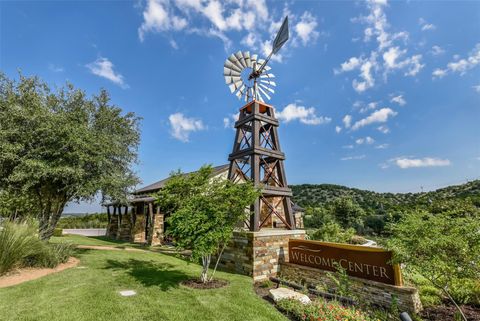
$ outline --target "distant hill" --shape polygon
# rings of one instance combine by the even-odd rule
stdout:
[[[439,199],[462,198],[470,196],[480,197],[480,180],[476,180],[464,184],[451,186],[424,193],[380,193],[338,185],[328,184],[311,184],[291,185],[293,193],[293,201],[301,207],[310,207],[321,206],[337,198],[346,197],[351,198],[367,211],[394,208],[401,206],[412,204],[426,203]]]

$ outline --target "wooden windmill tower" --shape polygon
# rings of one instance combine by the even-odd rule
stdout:
[[[274,93],[274,75],[269,72],[270,68],[267,64],[272,55],[277,53],[278,51],[288,39],[288,18],[285,19],[274,41],[272,51],[266,60],[258,59],[256,55],[240,51],[230,56],[226,61],[224,67],[224,75],[231,92],[247,103],[239,110],[239,119],[235,124],[236,134],[232,153],[229,156],[230,165],[229,172],[229,179],[233,181],[245,181],[249,180],[262,190],[262,194],[252,206],[252,214],[246,225],[250,231],[258,231],[263,228],[269,227],[284,228],[291,230],[295,229],[295,222],[292,210],[291,201],[292,191],[288,188],[284,166],[285,154],[281,151],[277,129],[280,124],[275,117],[273,106],[266,104],[265,99],[270,99],[270,94]]]

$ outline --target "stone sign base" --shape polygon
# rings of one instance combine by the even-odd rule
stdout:
[[[381,306],[385,308],[389,309],[395,296],[400,311],[405,311],[417,313],[422,310],[422,306],[417,289],[412,287],[396,286],[354,277],[349,277],[351,284],[350,289],[354,296],[358,297],[360,301],[370,304]],[[290,263],[282,263],[280,267],[280,278],[303,285],[324,286],[331,288],[335,288],[335,284],[331,279],[327,277],[327,272],[313,268]]]
[[[272,276],[276,276],[280,270],[280,264],[288,261],[288,243],[289,239],[305,239],[305,230],[291,230],[273,229],[266,229],[256,232],[241,230],[235,231],[232,239],[229,244],[225,249],[219,263],[219,268],[232,272],[252,276],[255,282],[263,281]]]

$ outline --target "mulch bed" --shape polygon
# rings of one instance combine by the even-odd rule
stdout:
[[[420,314],[423,320],[427,321],[450,320],[454,320],[454,316],[457,311],[454,305],[441,305],[425,308]],[[470,321],[480,321],[480,307],[474,307],[467,305],[462,305],[461,308],[466,317]]]
[[[203,283],[201,280],[197,279],[187,279],[189,280],[182,281],[181,284],[188,287],[196,289],[210,289],[221,288],[226,286],[230,283],[228,281],[220,279],[215,279],[207,283]]]

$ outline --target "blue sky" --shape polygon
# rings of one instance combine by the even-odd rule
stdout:
[[[38,75],[53,86],[61,86],[67,80],[91,94],[105,87],[111,94],[113,103],[143,117],[138,173],[145,184],[161,179],[174,169],[194,170],[206,163],[225,164],[233,142],[232,118],[242,105],[229,91],[222,76],[224,60],[233,52],[248,51],[264,56],[284,16],[288,14],[290,23],[290,39],[270,64],[277,79],[277,87],[270,103],[276,107],[281,126],[279,131],[282,148],[287,157],[286,168],[289,183],[332,183],[380,191],[403,192],[427,190],[480,177],[480,2],[476,1],[414,1],[400,2],[320,1],[284,2],[278,1],[150,0],[146,1],[0,1],[0,69],[11,77],[17,77],[17,68],[27,75]],[[67,211],[83,211],[90,207],[73,205]]]

